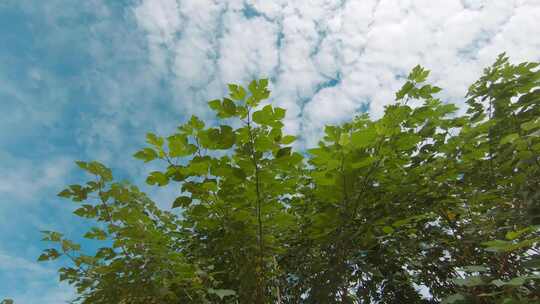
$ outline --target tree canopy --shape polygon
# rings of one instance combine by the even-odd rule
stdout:
[[[146,182],[157,187],[176,187],[180,193],[171,206],[182,210],[176,213],[158,208],[151,198],[130,183],[114,181],[112,170],[97,162],[76,162],[91,177],[86,184],[71,185],[58,194],[77,203],[76,215],[97,222],[83,237],[102,241],[103,246],[91,253],[58,232],[44,231],[44,240],[54,244],[39,257],[40,261],[67,258],[70,266],[59,269],[60,279],[73,285],[78,292],[77,303],[283,303],[540,303],[540,78],[539,63],[511,64],[503,53],[470,88],[466,96],[466,113],[458,114],[455,104],[442,102],[437,94],[442,89],[426,82],[430,72],[417,65],[409,74],[394,103],[386,107],[383,116],[377,119],[361,113],[349,122],[327,126],[317,147],[298,152],[290,146],[297,138],[283,133],[285,110],[269,103],[268,79],[254,80],[247,87],[229,84],[229,96],[207,103],[217,116],[218,124],[209,125],[194,116],[169,135],[147,134],[147,145],[134,155],[139,160],[158,163],[163,169],[149,173]]]

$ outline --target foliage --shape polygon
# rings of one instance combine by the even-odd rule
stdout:
[[[540,301],[539,279],[540,203],[540,76],[537,63],[510,64],[503,53],[468,90],[466,115],[456,114],[457,107],[434,96],[442,89],[425,82],[430,72],[419,66],[414,68],[402,88],[396,94],[396,103],[388,106],[380,119],[370,119],[365,113],[344,124],[328,126],[318,146],[301,153],[290,147],[296,137],[282,133],[285,110],[268,104],[268,80],[252,81],[248,87],[229,85],[230,96],[208,103],[219,119],[219,126],[209,126],[194,116],[168,137],[147,134],[148,145],[133,156],[145,162],[160,162],[162,170],[151,172],[146,179],[148,184],[160,187],[174,185],[181,193],[171,206],[181,209],[181,216],[159,209],[146,195],[130,184],[114,182],[111,170],[96,162],[78,162],[79,167],[95,177],[85,185],[72,185],[58,194],[79,204],[75,215],[95,220],[97,224],[85,234],[86,238],[101,240],[104,245],[93,254],[84,254],[79,245],[56,232],[44,231],[44,240],[57,245],[44,251],[38,260],[52,260],[63,256],[71,260],[71,267],[60,268],[60,278],[77,287],[79,303],[531,303]],[[432,299],[423,299],[418,287],[429,290]]]

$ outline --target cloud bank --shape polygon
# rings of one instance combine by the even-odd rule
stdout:
[[[433,70],[431,81],[446,89],[446,97],[459,103],[469,84],[477,78],[484,67],[492,63],[498,53],[505,51],[516,61],[540,59],[540,36],[535,24],[540,13],[540,1],[426,1],[368,0],[364,1],[344,0],[278,1],[254,0],[239,1],[185,0],[144,0],[134,10],[138,25],[146,34],[151,63],[164,74],[171,76],[171,82],[184,101],[179,108],[197,112],[203,111],[205,100],[217,96],[224,91],[224,84],[232,82],[246,82],[255,77],[268,77],[272,79],[274,101],[288,110],[286,127],[289,132],[302,134],[311,144],[323,125],[351,118],[354,113],[367,110],[375,117],[381,115],[384,106],[392,102],[394,93],[403,82],[402,78],[417,63]]]

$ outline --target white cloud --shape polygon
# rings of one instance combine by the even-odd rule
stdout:
[[[36,202],[36,198],[41,197],[42,193],[49,190],[56,191],[65,185],[69,173],[73,167],[73,162],[70,158],[64,157],[55,158],[40,162],[13,156],[5,152],[1,152],[0,157],[3,161],[0,164],[0,197],[2,197],[2,203],[8,203],[7,199],[16,200],[21,203],[30,202]]]
[[[65,284],[56,284],[58,276],[57,271],[36,262],[32,261],[0,251],[0,274],[3,284],[0,288],[3,294],[0,297],[0,301],[5,297],[12,299],[17,303],[66,303],[74,298],[75,294],[74,290]]]
[[[288,108],[287,129],[292,132],[317,133],[324,124],[336,122],[352,117],[354,111],[367,101],[371,102],[370,110],[375,117],[381,115],[384,105],[391,103],[395,92],[402,82],[396,75],[404,76],[417,63],[433,70],[432,81],[446,89],[445,96],[456,101],[463,97],[468,86],[500,52],[505,51],[515,60],[538,60],[540,47],[536,23],[540,8],[540,1],[464,1],[454,0],[441,2],[384,0],[376,1],[266,1],[254,0],[245,2],[229,1],[220,6],[193,0],[178,0],[175,4],[184,23],[164,22],[175,17],[168,15],[157,21],[163,14],[147,7],[167,6],[171,1],[145,0],[136,9],[139,23],[148,33],[148,43],[153,48],[153,37],[162,33],[182,36],[174,43],[166,43],[172,58],[177,64],[173,67],[179,88],[198,88],[203,94],[191,93],[190,98],[218,97],[223,89],[223,84],[273,72],[273,93],[279,105]],[[319,90],[319,86],[338,75],[342,78],[336,87]],[[240,9],[244,5],[257,12],[258,16],[247,20]],[[208,81],[211,92],[203,85]],[[214,43],[218,34],[220,43]],[[204,100],[195,100],[202,105]]]
[[[258,76],[262,77],[271,75],[278,63],[278,51],[276,46],[279,29],[278,25],[259,17],[258,18],[246,19],[240,11],[225,15],[223,25],[227,30],[227,34],[220,38],[219,53],[219,72],[223,80],[231,83],[240,82],[244,83],[251,80],[250,78]]]
[[[180,15],[178,3],[176,0],[164,0],[159,2],[145,1],[134,11],[142,27],[148,31],[148,39],[156,43],[168,46],[174,43],[177,30],[182,27],[183,19]]]

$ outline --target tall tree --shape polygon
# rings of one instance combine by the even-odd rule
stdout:
[[[160,162],[163,170],[151,172],[146,180],[148,184],[162,187],[174,185],[181,191],[171,207],[181,209],[181,215],[159,209],[146,195],[130,184],[114,182],[111,170],[96,162],[78,162],[79,167],[94,176],[87,184],[70,186],[58,194],[81,204],[74,214],[98,222],[83,236],[103,241],[103,247],[88,255],[75,243],[56,232],[44,231],[44,240],[58,244],[44,251],[39,260],[50,260],[64,256],[73,263],[60,269],[60,278],[77,287],[79,303],[467,303],[532,303],[540,301],[539,279],[540,207],[540,72],[537,63],[511,64],[503,53],[468,90],[466,115],[458,115],[456,105],[442,102],[437,96],[441,89],[426,82],[430,71],[416,66],[380,119],[374,120],[364,113],[348,122],[327,127],[317,147],[300,152],[292,151],[293,136],[282,133],[285,110],[268,104],[268,80],[251,81],[248,87],[229,84],[229,97],[208,102],[220,122],[210,127],[194,116],[168,137],[148,133],[147,146],[134,155],[145,162]]]

